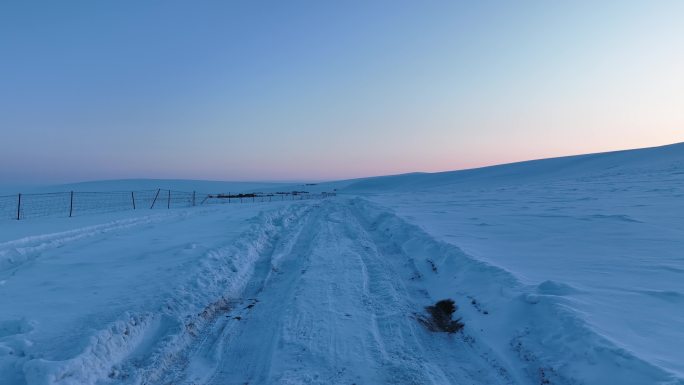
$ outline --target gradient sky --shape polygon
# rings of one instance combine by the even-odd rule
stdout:
[[[0,181],[4,183],[51,183],[114,178],[181,178],[231,180],[300,180],[331,179],[419,171],[440,171],[552,156],[651,146],[684,141],[684,1],[370,1],[11,1],[0,2]]]

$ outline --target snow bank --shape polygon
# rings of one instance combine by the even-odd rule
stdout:
[[[11,274],[29,274],[37,282],[41,282],[42,268],[54,269],[55,264],[65,263],[66,273],[77,277],[95,273],[91,266],[77,259],[98,263],[99,258],[88,254],[103,253],[106,263],[123,268],[120,278],[117,271],[102,277],[101,283],[115,294],[113,300],[132,303],[119,303],[111,310],[106,309],[106,304],[83,304],[81,320],[85,329],[72,332],[73,322],[62,317],[72,311],[66,308],[55,314],[55,333],[46,334],[50,315],[46,314],[41,324],[26,320],[0,320],[0,373],[4,384],[54,385],[94,384],[103,379],[139,383],[154,380],[161,373],[182,364],[184,349],[195,341],[205,327],[240,300],[240,294],[252,275],[255,261],[269,253],[280,234],[308,212],[310,204],[284,204],[271,204],[262,212],[257,206],[237,208],[230,211],[233,217],[239,209],[253,216],[246,222],[230,222],[226,236],[242,227],[237,237],[216,237],[217,229],[209,226],[221,225],[227,211],[215,210],[210,213],[180,211],[166,215],[158,215],[115,221],[59,233],[26,237],[1,244],[0,255],[4,256],[4,273],[11,283],[29,287],[30,282],[21,282]],[[106,244],[119,237],[131,237],[129,230],[141,228],[147,231],[135,236],[150,245],[157,243],[165,253],[157,255],[152,246],[138,254],[132,253],[119,262],[110,255],[116,249],[108,250]],[[188,230],[193,231],[189,238],[197,240],[178,248],[158,235]],[[126,287],[129,282],[140,287],[141,272],[159,270],[152,285],[136,293],[136,287]],[[69,277],[63,276],[64,283],[56,282],[55,302],[74,297],[64,293]],[[131,309],[112,321],[102,324],[116,308]],[[136,248],[137,241],[115,242],[119,247]],[[203,237],[219,245],[208,248],[199,243]],[[73,338],[68,348],[61,341],[71,334]],[[56,250],[65,250],[66,255],[56,254]],[[178,229],[157,229],[161,225]],[[78,254],[71,255],[68,250],[78,250]],[[41,336],[37,335],[36,325],[40,326]],[[169,261],[166,267],[160,263],[165,259]],[[205,228],[191,227],[196,223]],[[39,262],[37,267],[28,262]],[[199,253],[198,257],[188,257]]]
[[[82,354],[65,361],[51,361],[43,359],[33,359],[26,362],[22,367],[26,377],[27,384],[34,385],[51,385],[55,384],[68,385],[93,384],[98,380],[107,376],[113,364],[122,360],[141,342],[149,328],[155,316],[151,314],[136,315],[127,314],[119,320],[90,338],[90,342]]]
[[[354,202],[359,214],[365,216],[372,227],[392,237],[396,246],[412,258],[422,282],[433,299],[454,298],[461,309],[466,332],[476,341],[481,339],[511,366],[520,368],[525,377],[538,378],[540,383],[567,384],[585,383],[592,384],[618,383],[623,384],[679,384],[684,383],[669,373],[639,358],[612,343],[589,327],[569,306],[564,296],[579,291],[563,283],[546,281],[537,286],[524,285],[510,272],[469,256],[456,246],[436,240],[416,225],[410,224],[385,209],[357,198]]]
[[[684,380],[684,364],[680,353],[684,340],[684,225],[684,142],[663,147],[533,161],[446,173],[404,175],[370,179],[351,184],[345,192],[363,194],[364,198],[391,209],[404,220],[417,225],[437,240],[460,247],[470,257],[507,270],[528,289],[520,305],[542,303],[549,297],[591,332],[605,340],[618,357],[625,353]]]
[[[279,234],[286,230],[308,212],[311,207],[298,205],[272,213],[261,213],[247,231],[240,236],[236,242],[215,250],[209,251],[188,283],[178,288],[161,311],[176,320],[180,326],[177,332],[166,335],[160,343],[149,351],[143,371],[129,364],[115,368],[117,378],[136,377],[135,383],[144,383],[158,381],[162,375],[183,366],[187,349],[217,317],[229,311],[235,303],[242,300],[241,295],[253,273],[256,261],[272,250],[275,242],[279,241]]]

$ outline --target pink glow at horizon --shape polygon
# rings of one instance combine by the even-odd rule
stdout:
[[[34,7],[21,3],[0,6],[0,28],[16,38],[0,40],[3,57],[0,74],[0,184],[68,182],[103,179],[154,178],[232,180],[330,180],[412,172],[447,171],[534,159],[665,145],[684,141],[684,1],[556,2],[384,2],[323,2],[301,8],[283,3],[261,4],[228,2],[159,4],[127,1],[83,5],[79,12],[57,5]]]

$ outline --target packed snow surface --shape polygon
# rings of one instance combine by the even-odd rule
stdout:
[[[79,217],[0,222],[0,385],[51,384],[673,384],[684,384],[684,254],[684,145],[661,148],[537,161],[461,172],[384,177],[334,184],[345,193],[331,199],[226,205],[155,211],[144,210]],[[425,307],[445,298],[455,299],[465,329],[452,335],[427,329]]]

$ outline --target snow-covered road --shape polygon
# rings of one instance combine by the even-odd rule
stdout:
[[[551,281],[541,287],[524,285],[508,272],[467,255],[456,246],[440,241],[381,205],[354,196],[329,200],[177,211],[95,223],[96,219],[57,233],[29,234],[0,244],[0,380],[1,385],[150,384],[224,385],[244,384],[682,384],[680,380],[621,349],[589,330],[563,300],[564,287]],[[455,300],[466,328],[453,335],[428,331],[418,319],[425,316],[425,307],[447,297]],[[19,234],[22,228],[9,229]]]
[[[428,300],[426,292],[411,284],[420,274],[410,263],[410,259],[387,249],[390,243],[383,234],[364,221],[352,206],[325,202],[315,206],[302,222],[288,234],[282,234],[276,247],[259,261],[243,299],[227,310],[190,350],[181,365],[162,377],[161,383],[213,384],[310,384],[370,384],[383,383],[416,384],[479,383],[495,384],[512,382],[505,369],[484,357],[460,336],[436,335],[425,330],[414,316]]]

